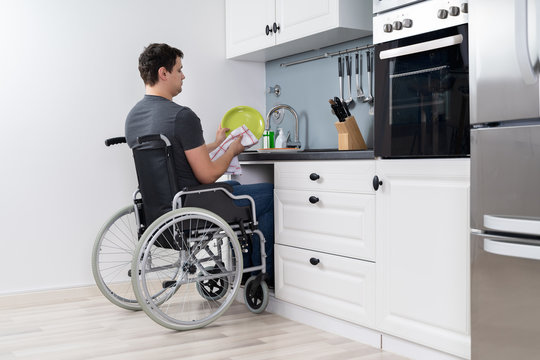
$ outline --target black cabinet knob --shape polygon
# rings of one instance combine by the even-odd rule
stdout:
[[[381,184],[382,186],[383,184],[382,180],[381,179],[380,181],[377,175],[375,175],[373,179],[373,187],[376,192]]]
[[[312,181],[315,181],[319,179],[321,177],[316,173],[311,173],[310,176],[309,176]]]
[[[319,198],[315,196],[310,196],[309,198],[309,202],[313,204],[317,203],[318,201],[319,203]]]
[[[280,26],[276,24],[278,23],[274,22],[273,27],[273,32],[277,34],[277,31],[280,30]]]
[[[320,260],[316,258],[313,257],[309,259],[310,263],[311,264],[315,266],[319,264],[320,262]]]
[[[269,25],[266,25],[265,31],[266,35],[269,35],[272,31],[272,30]]]

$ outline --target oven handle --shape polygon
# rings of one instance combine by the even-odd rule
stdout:
[[[380,58],[381,60],[403,56],[422,52],[441,48],[461,44],[463,41],[463,35],[458,34],[451,36],[437,39],[407,46],[385,50],[380,52]]]

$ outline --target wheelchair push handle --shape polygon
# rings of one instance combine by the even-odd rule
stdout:
[[[126,138],[124,137],[113,137],[115,138],[110,138],[105,140],[105,144],[107,147],[112,145],[123,144],[121,143],[126,143]]]
[[[154,135],[150,135],[142,136],[137,138],[137,142],[140,144],[146,143],[147,142],[160,141],[164,142],[167,147],[171,146],[169,139],[165,136],[161,134],[152,134]]]

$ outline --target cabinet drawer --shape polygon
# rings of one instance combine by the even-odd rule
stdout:
[[[351,322],[374,327],[375,319],[375,264],[367,261],[358,260],[280,245],[276,245],[275,254],[276,281],[275,293],[277,298],[301,306],[338,318]],[[314,266],[310,261],[318,261]]]
[[[275,216],[275,235],[276,243],[283,244],[361,259],[375,260],[375,196],[371,195],[330,192],[287,190],[274,190]],[[310,201],[310,197],[315,197],[319,200],[313,205]]]
[[[371,160],[362,160],[354,161],[351,160],[347,161],[333,161],[277,162],[275,165],[275,177],[274,181],[276,189],[290,189],[331,191],[364,193],[374,193],[372,185],[373,177],[375,173],[375,162]],[[309,177],[312,175],[319,178],[313,180]]]

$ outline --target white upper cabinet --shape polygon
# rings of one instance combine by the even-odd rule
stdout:
[[[247,50],[255,51],[272,46],[275,42],[275,37],[272,35],[266,35],[265,26],[272,27],[275,20],[275,0],[226,0],[226,26],[227,48],[227,58],[235,56]]]
[[[367,36],[371,34],[372,26],[372,0],[226,0],[226,30],[227,58],[257,61],[266,61]]]

